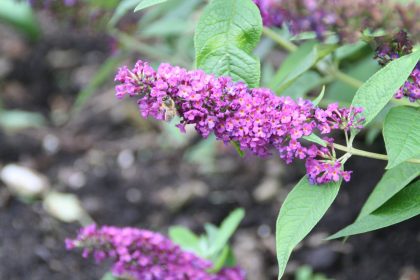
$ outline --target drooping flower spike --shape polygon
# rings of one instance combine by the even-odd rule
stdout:
[[[75,239],[66,239],[66,249],[83,248],[83,257],[88,258],[91,254],[97,263],[101,262],[107,259],[111,259],[114,261],[112,269],[113,274],[117,276],[135,280],[245,280],[245,274],[243,270],[238,267],[226,268],[214,274],[208,272],[213,266],[211,262],[197,256],[190,252],[183,251],[180,247],[164,236],[158,233],[146,230],[128,227],[120,228],[112,226],[104,226],[99,228],[95,225],[91,225],[81,229]]]
[[[197,131],[201,136],[206,137],[214,133],[217,139],[225,143],[236,142],[242,150],[248,150],[258,156],[268,156],[273,148],[286,163],[291,163],[295,158],[316,160],[319,148],[314,143],[308,147],[302,145],[303,137],[308,136],[317,130],[322,134],[327,134],[336,129],[347,130],[352,129],[360,129],[363,121],[360,108],[339,108],[337,104],[331,104],[325,109],[318,108],[309,100],[300,99],[296,101],[289,97],[284,96],[280,97],[273,94],[271,90],[264,88],[249,89],[243,82],[234,82],[229,76],[216,77],[199,70],[188,71],[182,68],[164,63],[156,71],[146,62],[138,61],[132,70],[125,66],[120,68],[114,80],[119,83],[116,87],[116,97],[121,98],[128,95],[137,97],[139,108],[143,117],[151,116],[159,120],[165,120],[165,112],[162,105],[170,97],[182,122],[177,125],[182,131],[187,124],[194,125]],[[322,182],[337,181],[341,178],[327,176]],[[349,176],[342,177],[347,180]]]

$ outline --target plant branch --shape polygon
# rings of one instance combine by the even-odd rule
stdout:
[[[297,50],[298,47],[296,45],[280,36],[275,32],[268,28],[264,27],[263,30],[263,34],[271,39],[283,48],[289,52],[293,52]]]
[[[334,143],[334,148],[338,150],[340,150],[353,155],[356,155],[370,158],[387,161],[389,159],[387,155],[376,153],[374,153],[354,148],[350,148],[339,144]],[[420,159],[416,159],[415,158],[405,161],[408,162],[413,163],[420,164]]]
[[[289,52],[293,52],[297,50],[297,46],[291,42],[285,39],[279,35],[275,32],[268,28],[264,27],[263,30],[263,34],[271,39],[279,45],[284,49]],[[331,70],[328,74],[329,74],[339,80],[357,89],[358,88],[363,84],[363,82],[353,77],[342,72],[338,69],[334,67]],[[318,70],[325,74],[325,70],[322,70],[318,67],[316,67]]]

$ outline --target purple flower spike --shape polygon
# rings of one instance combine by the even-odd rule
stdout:
[[[134,69],[130,70],[126,67],[120,68],[115,79],[120,84],[116,86],[116,96],[120,98],[127,95],[139,97],[138,102],[141,113],[144,117],[151,116],[159,120],[165,120],[168,110],[175,110],[182,120],[177,126],[183,131],[186,124],[192,124],[201,136],[207,137],[213,132],[217,139],[226,143],[233,141],[237,143],[242,150],[248,150],[258,156],[268,156],[273,147],[281,158],[290,163],[296,158],[303,159],[314,158],[317,154],[301,144],[302,138],[318,131],[322,134],[327,134],[336,129],[347,131],[351,129],[361,129],[363,120],[360,108],[339,108],[337,104],[332,104],[326,109],[317,108],[310,100],[299,99],[296,101],[286,96],[278,97],[271,90],[264,88],[249,89],[243,82],[235,82],[229,77],[215,77],[200,70],[188,71],[182,68],[163,63],[155,72],[146,62],[138,61]],[[327,176],[325,182],[334,181],[334,177]],[[171,104],[173,108],[168,108],[167,104]]]
[[[75,240],[67,239],[66,244],[67,249],[73,249],[77,247],[83,248],[83,257],[87,258],[88,256],[92,255],[96,262],[101,262],[107,259],[114,259],[112,271],[114,275],[131,279],[144,280],[182,280],[189,279],[212,280],[244,280],[245,276],[244,271],[238,267],[230,268],[224,268],[216,274],[212,274],[207,271],[213,266],[210,261],[201,258],[189,252],[184,251],[178,246],[161,234],[141,229],[125,227],[126,228],[119,228],[111,226],[105,226],[98,228],[94,224],[81,229]]]

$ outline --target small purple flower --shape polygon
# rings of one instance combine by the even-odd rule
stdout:
[[[245,274],[243,270],[238,267],[229,268],[225,268],[215,274],[207,272],[212,268],[212,263],[193,254],[194,253],[184,251],[178,246],[161,234],[141,229],[125,227],[126,228],[119,228],[111,226],[105,226],[98,228],[94,224],[80,229],[77,239],[66,239],[66,247],[70,250],[78,247],[83,248],[83,257],[86,258],[91,254],[97,263],[101,262],[108,258],[114,261],[112,271],[114,275],[122,277],[130,277],[130,279],[147,280],[181,280],[190,279],[213,280],[245,280]]]

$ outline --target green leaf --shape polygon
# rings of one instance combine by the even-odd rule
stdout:
[[[306,140],[311,142],[316,143],[324,147],[327,147],[327,143],[321,138],[317,135],[313,133],[307,136],[303,136],[302,138]]]
[[[6,110],[4,111],[0,111],[0,126],[8,130],[19,130],[31,127],[39,127],[45,125],[45,118],[39,113],[17,110]]]
[[[218,236],[219,232],[219,228],[216,226],[210,223],[206,223],[204,226],[207,237],[208,242],[209,244],[213,244],[216,240]]]
[[[222,250],[220,254],[215,258],[215,261],[213,261],[213,266],[210,270],[209,272],[213,273],[217,273],[218,272],[224,267],[227,262],[232,262],[233,253],[229,246],[225,246]]]
[[[377,114],[381,111],[407,79],[408,77],[419,60],[420,56],[420,50],[408,55],[404,56],[391,62],[368,79],[358,90],[351,104],[356,107],[361,107],[364,109],[363,114],[366,119],[365,121],[365,125],[372,121]]]
[[[136,12],[149,7],[166,2],[167,0],[139,0],[141,1],[136,7],[134,11]]]
[[[241,151],[240,144],[236,141],[231,141],[231,143],[240,157],[244,157],[245,153],[242,149]]]
[[[372,59],[373,53],[369,53],[367,56],[354,62],[355,63],[349,63],[343,66],[340,70],[344,73],[354,78],[364,82],[368,80],[373,74],[377,72],[380,68],[379,64],[374,60]],[[347,104],[350,105],[355,95],[355,88],[339,80],[336,80],[329,85],[326,90],[325,98],[331,100],[338,101],[341,107]]]
[[[199,239],[193,232],[188,229],[184,227],[178,226],[173,226],[169,228],[169,236],[172,241],[180,246],[182,249],[192,251],[198,254],[199,255],[201,255],[201,252],[197,249],[199,249]]]
[[[315,105],[313,106],[317,106],[323,98],[324,96],[325,90],[325,86],[323,86],[321,91],[317,98],[314,99],[312,103]]]
[[[102,280],[117,280],[120,279],[114,276],[113,275],[111,272],[107,272],[106,275],[105,273],[101,279]]]
[[[357,220],[371,213],[377,209],[403,188],[415,178],[420,175],[420,165],[411,163],[403,163],[399,165],[385,172],[385,173],[379,182],[376,186],[363,206]]]
[[[303,58],[309,55],[316,44],[316,41],[308,41],[300,46],[297,50],[288,55],[284,60],[278,69],[274,77],[268,87],[275,91],[279,88],[279,86],[282,82],[288,75],[300,62]]]
[[[153,23],[146,27],[141,30],[142,36],[147,37],[158,37],[178,35],[185,33],[191,23],[189,23],[186,19],[178,18],[167,18]]]
[[[389,159],[388,162],[387,169],[392,168],[402,162],[415,157],[420,156],[420,108],[399,106],[391,109],[385,119],[383,133],[386,148]]]
[[[337,48],[337,45],[331,44],[318,44],[314,45],[310,52],[306,55],[300,56],[298,60],[296,60],[294,64],[290,69],[287,75],[276,88],[276,93],[280,93],[284,91],[294,81],[307,71],[323,58],[332,52]],[[306,44],[310,45],[310,41]],[[304,44],[301,48],[306,46]]]
[[[29,4],[24,1],[4,0],[0,0],[0,22],[4,21],[5,22],[13,26],[17,29],[24,33],[26,36],[32,40],[36,40],[40,34],[40,29],[36,18]]]
[[[322,185],[311,185],[306,177],[303,177],[288,195],[280,210],[276,225],[276,247],[279,270],[278,279],[281,279],[286,267],[287,262],[293,249],[315,226],[326,212],[334,200],[339,190],[340,183],[333,183]]]
[[[210,244],[209,254],[210,256],[219,252],[226,246],[228,241],[235,231],[244,217],[245,213],[244,209],[238,208],[228,215],[221,224],[219,230],[215,239],[212,244]]]
[[[420,214],[420,180],[417,181],[408,186],[403,189],[378,209],[372,213],[359,219],[359,220],[336,233],[328,238],[328,240],[363,233],[386,227],[406,220]]]
[[[110,76],[114,74],[116,68],[123,58],[123,55],[115,55],[117,56],[112,56],[107,59],[101,66],[90,81],[88,85],[79,92],[76,98],[73,108],[76,111],[82,107],[100,86],[104,84],[108,80]]]
[[[118,5],[109,22],[110,27],[111,26],[115,26],[115,25],[117,22],[137,5],[138,5],[139,1],[140,0],[122,0]]]
[[[259,10],[251,0],[212,0],[205,9],[197,25],[194,39],[196,54],[196,66],[205,71],[220,76],[226,75],[231,77],[235,81],[243,81],[251,87],[258,87],[260,78],[260,63],[258,58],[254,57],[251,53],[259,41],[262,31],[262,22]]]
[[[325,83],[325,82],[318,73],[312,70],[310,70],[304,73],[294,81],[292,82],[290,86],[281,93],[284,96],[289,96],[295,100],[300,97],[302,98],[306,98],[305,94]]]

